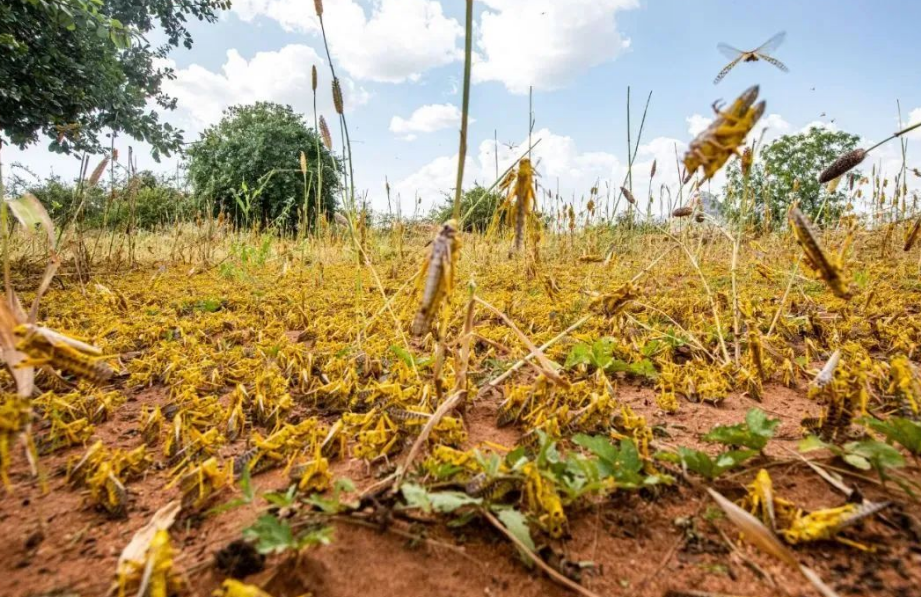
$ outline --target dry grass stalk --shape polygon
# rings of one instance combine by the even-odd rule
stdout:
[[[709,494],[724,512],[729,520],[743,533],[748,540],[764,552],[774,557],[803,574],[824,597],[832,597],[837,595],[831,588],[824,584],[815,572],[798,562],[794,554],[759,520],[715,490],[707,488]]]
[[[455,409],[459,405],[466,395],[466,391],[457,391],[452,394],[433,414],[426,424],[413,444],[406,459],[396,475],[392,486],[395,490],[399,487],[406,472],[410,467],[416,458],[422,446],[428,438],[434,428],[447,414]]]
[[[538,369],[545,377],[557,384],[566,387],[570,385],[568,381],[560,376],[557,372],[559,366],[549,359],[544,352],[540,349],[501,311],[489,303],[479,298],[474,298],[477,302],[499,317],[518,337],[528,350],[534,354],[540,365]]]
[[[487,509],[483,508],[481,512],[486,519],[498,530],[504,535],[523,553],[552,579],[559,584],[585,597],[601,597],[595,593],[564,576],[547,564],[515,535],[508,530],[503,524],[490,513]]]
[[[527,355],[515,363],[503,373],[484,386],[483,389],[496,387],[515,372],[537,356],[537,354],[547,350],[558,342],[590,320],[592,316],[588,315],[578,320],[568,328],[547,342],[533,350]]]

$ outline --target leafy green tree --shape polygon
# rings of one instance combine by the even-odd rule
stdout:
[[[464,222],[464,231],[474,231],[483,232],[487,229],[503,199],[499,193],[494,192],[486,193],[487,189],[476,183],[474,187],[464,192],[461,201],[461,216],[468,214]],[[446,195],[444,203],[433,210],[432,217],[436,222],[443,222],[453,217],[453,203],[454,199],[452,195]]]
[[[793,199],[798,199],[801,210],[815,220],[818,215],[822,204],[828,199],[823,218],[834,218],[840,213],[847,200],[847,185],[843,184],[831,195],[818,182],[818,174],[840,155],[856,148],[859,137],[845,132],[813,127],[804,133],[783,136],[760,151],[750,171],[747,205],[754,222],[761,222],[765,213],[765,205],[769,206],[770,216],[773,222],[782,222]],[[744,184],[739,161],[735,159],[727,171],[727,183],[724,189],[723,209],[730,218],[738,215],[744,192]]]
[[[156,66],[154,61],[180,45],[191,48],[192,38],[186,24],[190,18],[211,22],[216,21],[219,11],[230,7],[229,0],[200,0],[177,2],[173,0],[4,0],[0,5],[0,130],[12,144],[24,147],[37,141],[42,133],[52,139],[48,149],[60,152],[102,150],[99,137],[103,129],[120,132],[153,145],[153,158],[181,149],[182,133],[160,120],[157,112],[148,108],[148,100],[153,100],[162,109],[173,109],[176,101],[162,93],[163,80],[174,76],[171,69]],[[163,33],[168,41],[159,47],[153,47],[144,36],[155,29]]]
[[[216,210],[232,215],[238,224],[258,223],[264,227],[279,223],[285,228],[295,227],[303,210],[305,196],[304,180],[299,161],[300,153],[305,152],[308,169],[308,224],[315,222],[317,205],[322,205],[324,213],[331,214],[335,211],[341,164],[318,140],[317,133],[308,127],[303,117],[290,107],[262,101],[255,104],[228,108],[220,122],[203,132],[200,139],[188,149],[190,181],[196,194],[213,198]],[[318,168],[323,168],[322,201],[318,202]]]

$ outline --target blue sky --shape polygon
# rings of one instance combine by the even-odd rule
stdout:
[[[626,167],[626,88],[632,88],[634,138],[647,93],[653,93],[633,185],[645,189],[652,160],[659,160],[656,185],[677,183],[674,152],[680,152],[706,122],[714,99],[730,100],[751,84],[759,84],[768,109],[762,121],[769,139],[818,122],[875,140],[896,130],[896,99],[901,101],[904,119],[921,120],[921,71],[914,58],[921,54],[917,25],[921,20],[921,3],[912,1],[831,0],[711,1],[671,0],[485,0],[476,2],[475,65],[466,181],[492,182],[494,174],[493,134],[517,147],[498,146],[501,169],[523,150],[527,132],[528,86],[532,84],[543,183],[581,197],[598,181],[619,187]],[[345,86],[357,181],[377,209],[386,208],[382,185],[386,176],[408,212],[417,194],[426,209],[454,186],[460,93],[463,4],[461,0],[324,0],[334,63]],[[312,63],[321,71],[320,112],[333,121],[325,58],[311,0],[238,0],[216,25],[194,25],[195,48],[177,51],[170,57],[180,77],[166,88],[179,99],[179,109],[165,118],[185,129],[191,141],[230,104],[266,100],[290,103],[313,121],[309,82]],[[740,64],[718,87],[711,82],[726,61],[715,46],[722,41],[742,49],[754,48],[779,31],[787,31],[786,42],[773,54],[791,69],[786,74],[766,63]],[[46,154],[42,144],[25,152],[9,151],[3,161],[19,160],[40,174],[75,175],[74,160]],[[898,161],[896,142],[873,156],[894,173]],[[157,166],[139,148],[141,168],[175,169],[175,159]]]

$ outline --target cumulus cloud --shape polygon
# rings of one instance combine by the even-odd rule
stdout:
[[[459,108],[452,104],[433,104],[423,106],[415,110],[409,118],[405,119],[399,116],[395,116],[391,119],[389,130],[407,140],[415,139],[417,133],[430,133],[453,127],[459,127],[462,113]]]
[[[686,118],[686,121],[688,125],[688,133],[692,136],[696,136],[702,132],[713,122],[712,118],[705,117],[699,114],[694,114]]]
[[[909,113],[908,123],[905,126],[921,122],[921,107],[914,109]],[[920,128],[908,133],[908,136],[914,138],[921,139],[921,128]]]
[[[474,65],[473,77],[476,82],[500,81],[513,93],[526,93],[531,85],[538,89],[554,89],[562,87],[592,67],[614,60],[630,46],[630,40],[622,36],[617,27],[616,12],[636,8],[639,0],[484,0],[486,9],[481,16],[477,42],[477,59]]]
[[[379,0],[374,3],[369,16],[357,0],[324,0],[324,19],[331,52],[336,62],[351,76],[357,79],[393,83],[419,79],[425,71],[449,64],[464,57],[457,43],[464,33],[463,27],[454,19],[445,16],[440,2],[433,0]],[[232,9],[243,21],[251,22],[261,16],[276,21],[284,30],[320,34],[320,25],[313,4],[307,0],[235,0]]]
[[[323,60],[314,49],[304,45],[292,44],[274,52],[258,52],[249,61],[235,49],[228,50],[226,61],[217,73],[195,64],[183,69],[176,69],[176,78],[163,83],[164,92],[178,99],[177,116],[180,124],[190,131],[197,131],[219,120],[224,109],[235,104],[244,104],[260,101],[270,101],[289,105],[308,115],[311,122],[313,113],[311,65],[318,66],[319,80],[318,88],[324,90],[331,89],[330,76]],[[347,111],[368,102],[369,94],[349,79],[342,79],[343,94]],[[318,112],[329,118],[334,112],[331,94],[318,92]]]
[[[803,133],[809,132],[808,131],[813,128],[824,129],[832,132],[836,132],[840,130],[838,126],[835,123],[818,120],[815,120],[808,123],[801,128],[798,132]]]

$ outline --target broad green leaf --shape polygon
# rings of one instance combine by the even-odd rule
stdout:
[[[714,479],[723,473],[755,455],[757,452],[750,450],[741,450],[729,451],[719,454],[715,460],[704,452],[684,447],[678,447],[678,453],[660,452],[655,454],[656,459],[682,464],[689,470],[710,479]]]
[[[251,503],[255,498],[255,489],[252,484],[250,467],[248,465],[243,467],[239,484],[240,489],[246,503]]]
[[[658,377],[658,373],[653,363],[648,359],[644,359],[630,364],[628,368],[628,372],[633,375],[654,379]]]
[[[264,554],[281,553],[297,546],[290,526],[287,522],[281,521],[273,515],[265,514],[258,519],[254,524],[243,531],[244,538],[248,540],[255,540],[257,552]]]
[[[336,480],[334,484],[334,490],[337,492],[348,492],[350,493],[356,491],[356,488],[354,484],[349,478],[344,477]]]
[[[478,505],[482,503],[481,499],[472,497],[462,492],[457,492],[445,491],[443,492],[432,492],[428,494],[428,497],[433,509],[437,512],[444,513],[449,513],[454,511],[461,507],[471,505]]]
[[[401,491],[409,507],[419,508],[426,512],[436,511],[442,513],[449,513],[463,506],[480,504],[482,500],[478,498],[474,498],[464,493],[448,491],[440,492],[429,492],[421,485],[410,483],[404,483],[401,487]]]
[[[409,507],[418,508],[428,513],[432,511],[432,504],[429,498],[429,495],[426,489],[420,485],[412,483],[404,483],[401,487],[401,492]]]
[[[564,364],[565,369],[570,369],[580,365],[592,365],[592,350],[590,346],[584,343],[578,343],[572,347]]]
[[[591,436],[584,434],[578,434],[572,437],[572,441],[576,444],[588,450],[600,458],[608,462],[612,462],[616,460],[618,456],[618,450],[611,442],[609,438],[602,436]]]
[[[901,445],[912,454],[921,455],[921,424],[915,422],[909,419],[897,417],[891,417],[884,421],[872,418],[864,418],[861,421],[872,429],[884,435],[889,441],[893,441]]]
[[[505,508],[497,512],[497,516],[502,523],[509,531],[513,535],[533,552],[537,550],[531,536],[527,520],[524,514],[517,510],[512,508]],[[522,552],[522,556],[530,565],[530,559]]]
[[[899,468],[903,467],[905,463],[904,458],[898,450],[889,444],[875,440],[865,440],[858,442],[852,442],[844,445],[844,449],[851,456],[864,458],[878,471],[889,468]]]
[[[816,436],[810,435],[799,442],[798,448],[800,452],[808,452],[823,449],[837,449],[836,447],[826,443]]]
[[[765,412],[757,408],[751,408],[746,415],[746,424],[751,432],[765,438],[772,438],[775,432],[780,423],[780,419],[770,419]]]
[[[661,341],[657,340],[650,340],[643,345],[641,352],[644,357],[650,357],[654,356],[660,352],[664,347]]]
[[[774,434],[776,428],[780,423],[779,419],[768,419],[765,413],[759,409],[753,408],[746,414],[746,422],[741,424],[715,427],[702,438],[707,441],[717,442],[727,445],[744,447],[760,451],[765,447],[768,441]]]
[[[41,202],[31,193],[27,193],[16,199],[8,200],[7,204],[13,214],[22,226],[24,233],[31,236],[35,231],[37,227],[41,227],[47,237],[50,247],[54,247],[55,243],[54,234],[54,227],[51,219]]]
[[[300,536],[296,539],[295,546],[297,548],[319,545],[327,545],[331,543],[334,531],[332,527],[322,527],[322,528],[310,531]]]
[[[862,456],[854,454],[845,454],[842,458],[844,461],[852,466],[861,470],[870,470],[871,466],[870,462]]]
[[[432,359],[428,357],[422,358],[417,358],[404,348],[397,345],[392,345],[388,348],[392,352],[403,362],[410,367],[424,368],[432,363]]]
[[[296,501],[296,497],[297,485],[291,485],[286,492],[270,492],[262,495],[265,500],[274,506],[279,507],[291,507]]]
[[[605,370],[613,358],[613,341],[607,337],[594,342],[592,345],[592,364],[595,368]]]

